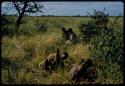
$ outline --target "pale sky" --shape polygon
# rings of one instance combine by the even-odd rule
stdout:
[[[123,4],[122,2],[108,2],[110,1],[106,2],[107,1],[99,2],[87,2],[83,1],[81,2],[38,2],[40,3],[44,6],[43,11],[45,13],[39,14],[41,13],[31,14],[32,15],[50,15],[65,16],[80,15],[87,15],[87,12],[92,13],[93,11],[93,9],[98,10],[103,10],[105,6],[106,9],[106,12],[109,13],[111,13],[109,14],[114,16],[119,15],[123,15],[124,12],[123,7],[124,9]],[[10,8],[9,6],[8,10],[5,9],[6,5],[6,2],[3,2],[2,5],[2,13],[5,12],[8,14],[15,14],[17,13],[15,9],[14,8]]]

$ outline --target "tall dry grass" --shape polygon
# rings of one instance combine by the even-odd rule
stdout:
[[[20,32],[21,33],[29,33],[30,35],[24,34],[17,37],[15,35],[11,38],[7,36],[3,36],[1,42],[2,42],[1,49],[2,47],[2,52],[1,54],[2,58],[7,58],[14,66],[11,67],[14,69],[9,68],[12,80],[10,83],[8,80],[8,73],[6,69],[3,69],[1,70],[2,74],[2,83],[5,84],[16,84],[27,83],[46,84],[63,84],[72,83],[67,80],[67,73],[68,73],[67,69],[72,63],[72,61],[74,62],[78,62],[82,59],[80,58],[90,58],[90,53],[88,48],[88,44],[84,42],[82,42],[72,45],[67,45],[63,42],[62,41],[61,27],[65,27],[66,29],[71,28],[73,28],[73,30],[77,35],[78,36],[80,34],[78,28],[79,23],[85,23],[89,20],[88,18],[76,17],[68,17],[70,18],[60,17],[56,18],[50,17],[40,17],[40,21],[44,21],[47,22],[48,28],[47,32],[43,33],[39,33],[39,34],[35,32],[36,27],[34,27],[34,23],[36,18],[32,19],[31,17],[26,17],[23,19],[28,21],[24,24],[22,24]],[[64,63],[67,66],[63,69],[60,69],[55,72],[52,73],[52,74],[46,71],[45,72],[41,70],[40,70],[38,66],[41,61],[46,58],[49,54],[57,52],[56,51],[57,47],[61,49],[59,50],[62,52],[68,52],[69,56],[68,59],[65,60]],[[28,71],[27,69],[29,68],[30,70]],[[97,82],[98,83],[100,80],[97,81]],[[23,31],[25,32],[21,32],[21,31]]]

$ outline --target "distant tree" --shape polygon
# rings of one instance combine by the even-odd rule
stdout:
[[[18,12],[19,17],[17,18],[16,23],[16,31],[18,29],[21,23],[21,21],[25,13],[31,13],[42,12],[44,12],[40,9],[43,8],[43,5],[39,4],[36,2],[31,2],[27,1],[15,2],[14,0],[13,4],[14,6]]]
[[[39,4],[41,3],[35,2],[30,2],[28,0],[22,1],[16,2],[18,1],[9,2],[9,6],[11,2],[12,7],[13,5],[16,10],[18,14],[18,17],[16,21],[16,27],[15,31],[17,32],[18,28],[19,28],[24,15],[27,13],[31,14],[29,13],[43,12],[41,8],[43,8],[43,5]]]

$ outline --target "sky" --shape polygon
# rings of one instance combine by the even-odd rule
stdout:
[[[110,1],[106,2],[107,1],[99,2],[87,2],[84,1],[80,2],[38,2],[44,6],[45,7],[41,10],[43,10],[43,13],[29,14],[33,16],[48,15],[64,16],[80,15],[83,16],[87,15],[87,12],[92,13],[94,9],[95,10],[104,10],[102,9],[106,8],[106,12],[113,16],[122,15],[124,14],[124,9],[123,11],[124,6],[122,2],[108,2]],[[16,14],[17,12],[14,8],[8,7],[8,9],[5,9],[7,5],[7,2],[3,2],[2,5],[2,13],[6,12],[4,13],[9,14]]]

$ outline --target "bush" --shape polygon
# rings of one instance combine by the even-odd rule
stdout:
[[[116,63],[122,67],[123,67],[123,31],[121,29],[113,28],[108,28],[102,32],[103,33],[95,37],[91,40],[91,42],[93,45],[94,46],[90,48],[92,49],[90,49],[92,53],[92,57],[95,58],[103,58],[108,61],[111,61],[112,63]]]
[[[2,15],[1,18],[1,26],[2,24],[1,32],[1,36],[7,36],[12,37],[14,34],[14,19],[12,18],[8,19],[7,16]]]
[[[111,22],[110,24],[109,19],[109,13],[105,14],[105,9],[102,11],[98,11],[94,10],[93,14],[91,14],[87,13],[91,16],[91,20],[86,24],[81,24],[80,28],[79,26],[80,33],[81,31],[82,37],[83,39],[91,44],[90,48],[89,48],[91,53],[90,57],[94,59],[95,61],[99,59],[101,59],[100,64],[101,62],[101,66],[96,68],[98,69],[98,75],[99,76],[98,80],[100,80],[97,82],[104,83],[121,83],[123,78],[121,77],[123,73],[122,70],[123,72],[123,30],[119,28],[118,29],[117,23],[118,17],[116,17],[112,24]],[[100,62],[98,62],[94,64],[98,64]],[[108,77],[109,76],[111,77]],[[108,81],[109,80],[111,81]]]
[[[37,31],[40,32],[46,32],[47,30],[47,26],[45,22],[40,22],[37,20],[35,24],[36,28],[37,26]]]
[[[98,72],[100,77],[98,78],[100,79],[99,82],[104,83],[109,83],[109,78],[111,78],[113,79],[110,79],[110,83],[121,83],[123,78],[121,77],[123,73],[122,70],[123,72],[123,30],[116,27],[116,23],[115,24],[114,22],[112,27],[108,27],[107,25],[101,23],[105,23],[105,21],[103,21],[99,20],[102,22],[98,22],[98,24],[96,25],[101,25],[103,26],[95,26],[99,28],[96,29],[100,29],[99,34],[95,34],[97,35],[93,37],[90,42],[93,45],[90,47],[91,57],[95,59],[95,60],[100,59],[102,59],[102,66],[98,68]],[[92,17],[96,20],[95,17],[100,17],[102,15],[98,16],[97,13],[94,18],[94,16]],[[117,18],[113,21],[116,22],[117,20],[118,18]],[[108,17],[107,15],[105,18],[108,19]],[[102,13],[102,14],[106,15],[103,12]],[[117,67],[116,69],[114,66],[114,65]],[[105,24],[110,23],[108,22]],[[95,23],[97,22],[95,21],[94,21]],[[110,77],[107,76],[111,75],[110,76]],[[100,13],[102,12],[98,12]],[[96,18],[98,19],[100,18]],[[110,20],[106,20],[108,21]],[[109,64],[110,62],[110,66]]]
[[[82,38],[86,41],[90,41],[93,36],[99,34],[100,34],[104,27],[105,29],[107,26],[108,21],[109,21],[107,16],[110,15],[105,13],[105,8],[104,11],[98,11],[94,10],[93,15],[88,13],[90,15],[91,19],[92,20],[89,20],[87,24],[81,24],[79,28],[79,29],[81,33]]]
[[[3,26],[1,29],[1,36],[5,36],[12,37],[14,34],[14,29],[12,25],[5,25],[7,26]]]

